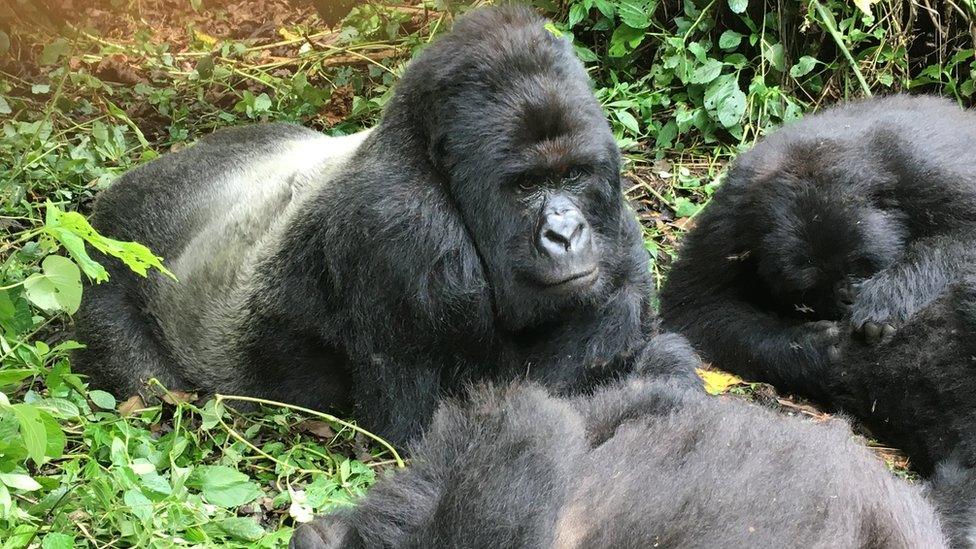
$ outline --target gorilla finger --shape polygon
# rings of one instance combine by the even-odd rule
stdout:
[[[877,323],[873,322],[867,322],[862,326],[862,330],[865,340],[869,343],[876,343],[880,338],[882,330],[881,326]]]
[[[892,325],[887,323],[883,325],[881,337],[884,339],[890,338],[896,332],[896,328]]]

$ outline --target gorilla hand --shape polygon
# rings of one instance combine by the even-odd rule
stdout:
[[[789,348],[799,351],[803,351],[826,359],[824,363],[835,364],[842,359],[841,346],[842,332],[836,321],[815,321],[805,323],[794,328]]]

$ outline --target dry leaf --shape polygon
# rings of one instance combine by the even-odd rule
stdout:
[[[726,393],[731,387],[745,383],[742,379],[734,375],[718,370],[712,370],[696,369],[696,372],[703,381],[706,392],[712,395],[720,395]]]
[[[179,403],[187,403],[194,402],[198,399],[198,395],[195,393],[190,393],[179,391],[170,391],[162,396],[162,400],[169,404],[175,405]]]
[[[144,409],[146,406],[140,395],[134,395],[119,405],[118,409],[120,416],[126,417],[138,410]]]
[[[301,431],[307,432],[323,439],[330,439],[334,437],[336,433],[328,423],[322,421],[310,420],[306,420],[296,426]]]

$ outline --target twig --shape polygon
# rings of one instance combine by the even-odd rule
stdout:
[[[849,63],[865,95],[869,97],[873,95],[869,86],[860,70],[858,64],[844,43],[843,38],[838,31],[833,23],[832,16],[818,0],[810,0],[821,19],[825,27],[831,35]]]

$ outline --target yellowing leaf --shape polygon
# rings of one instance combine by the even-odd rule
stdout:
[[[286,28],[280,28],[278,31],[279,35],[284,39],[290,41],[300,40],[302,38],[301,35],[292,32]]]
[[[712,370],[696,369],[696,372],[703,381],[706,392],[712,395],[718,395],[726,393],[731,387],[745,383],[742,379],[734,375],[717,370]]]
[[[207,45],[211,47],[217,43],[217,39],[214,37],[198,30],[194,30],[194,36],[198,41]]]
[[[853,0],[853,2],[857,8],[859,8],[864,14],[868,16],[872,16],[871,6],[879,2],[881,0]]]

